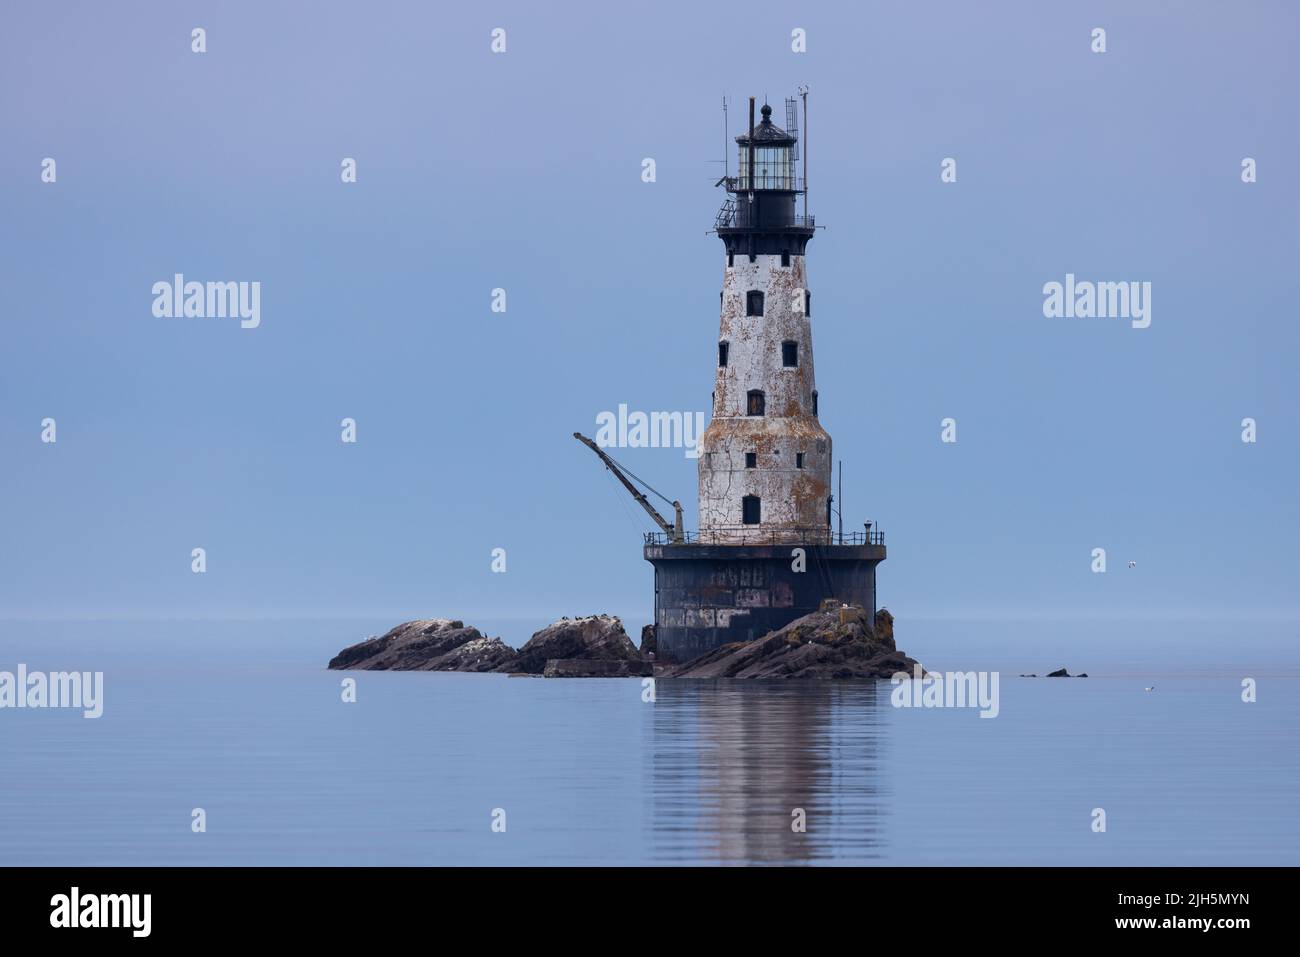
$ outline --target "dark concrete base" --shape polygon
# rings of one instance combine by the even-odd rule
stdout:
[[[655,630],[659,661],[685,662],[727,643],[751,640],[818,609],[827,597],[863,607],[871,615],[875,610],[875,567],[886,558],[884,545],[731,545],[679,544],[644,546],[644,557],[655,567]],[[795,548],[805,550],[805,571],[795,571]]]

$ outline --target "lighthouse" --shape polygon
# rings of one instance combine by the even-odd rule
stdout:
[[[797,134],[773,124],[771,106],[762,106],[761,122],[754,124],[751,99],[749,132],[738,137],[738,175],[722,180],[729,195],[714,225],[726,251],[711,423],[701,438],[699,465],[700,540],[730,544],[830,543],[832,443],[819,421],[811,331],[811,295],[806,281],[805,252],[816,228],[812,217],[797,214],[797,201],[807,188],[797,172]]]
[[[871,616],[876,610],[876,570],[887,554],[880,529],[865,521],[857,531],[842,531],[842,505],[832,493],[833,443],[819,416],[823,410],[813,366],[813,297],[809,286],[805,255],[817,225],[807,210],[807,92],[803,96],[805,142],[800,166],[797,100],[786,99],[784,129],[773,121],[771,106],[764,105],[756,118],[754,98],[749,99],[747,130],[737,137],[737,172],[718,181],[727,194],[713,225],[724,251],[710,423],[701,437],[698,462],[699,528],[684,529],[682,504],[645,485],[586,436],[574,434],[603,461],[661,530],[645,534],[643,556],[654,568],[655,634],[659,658],[683,663],[725,644],[756,639],[830,603],[859,605]],[[671,521],[656,510],[646,491],[675,509]],[[863,417],[849,413],[840,418],[861,429]]]

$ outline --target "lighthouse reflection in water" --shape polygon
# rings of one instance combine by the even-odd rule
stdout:
[[[881,803],[878,748],[885,729],[881,709],[888,707],[889,685],[883,682],[752,683],[733,681],[658,682],[655,716],[652,784],[657,853],[671,860],[696,857],[731,863],[793,863],[840,857],[863,862],[879,858],[880,829],[887,825],[886,810]]]

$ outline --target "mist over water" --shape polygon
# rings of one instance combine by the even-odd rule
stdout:
[[[927,622],[900,632],[900,645],[934,668],[1003,668],[1000,715],[985,721],[973,710],[894,709],[889,682],[657,682],[655,703],[643,703],[639,680],[552,680],[486,675],[356,672],[358,701],[342,703],[339,674],[323,667],[333,652],[383,627],[364,622],[7,622],[0,624],[1,666],[105,671],[105,711],[98,721],[69,710],[0,711],[0,863],[67,865],[150,864],[577,864],[625,863],[1298,864],[1294,797],[1300,787],[1300,674],[1286,624],[1253,624],[1220,646],[1215,623],[1093,623],[1090,645],[1062,625]],[[1092,674],[1087,680],[1019,679],[1063,665]],[[1240,701],[1240,679],[1249,674],[1260,683],[1257,703]],[[1090,831],[1092,808],[1107,809],[1107,833]],[[207,811],[207,833],[189,830],[194,807]],[[492,809],[506,809],[507,832],[490,831]],[[1175,666],[1152,667],[1170,648],[1183,650]],[[801,808],[807,832],[790,827]]]

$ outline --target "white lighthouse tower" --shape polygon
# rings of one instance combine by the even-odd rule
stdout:
[[[700,541],[716,543],[830,543],[832,450],[830,437],[818,422],[818,395],[814,373],[811,326],[811,298],[806,279],[805,250],[815,231],[812,217],[797,214],[797,200],[807,186],[797,174],[797,132],[773,124],[771,106],[763,105],[759,124],[754,125],[754,99],[749,100],[750,131],[736,138],[739,148],[739,175],[723,179],[729,195],[715,225],[726,251],[711,426],[702,435],[699,468]],[[795,114],[792,101],[786,126],[793,127]]]

